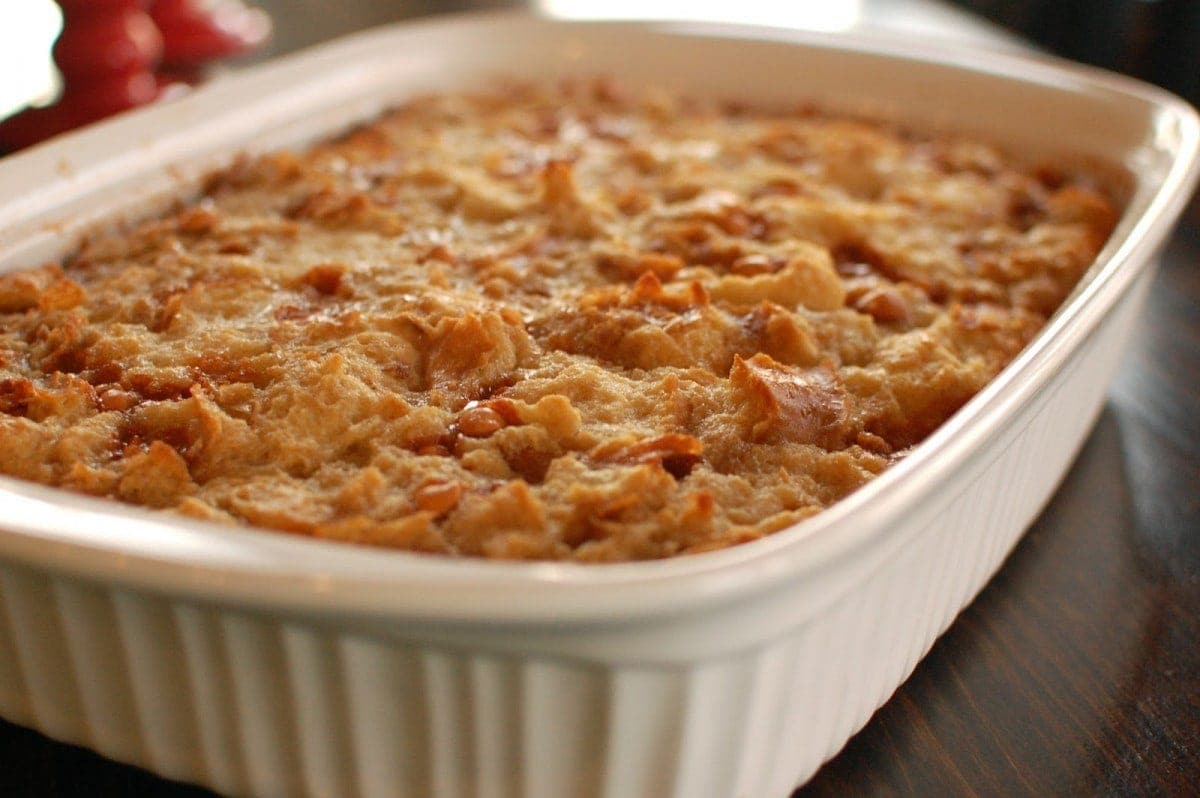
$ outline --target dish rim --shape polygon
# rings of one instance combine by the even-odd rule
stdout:
[[[1186,200],[1200,173],[1200,118],[1188,104],[1168,92],[1129,78],[1041,56],[988,53],[986,58],[954,46],[886,38],[874,33],[820,33],[718,23],[573,21],[551,20],[519,11],[461,15],[386,26],[322,44],[219,81],[173,104],[144,109],[0,161],[0,175],[51,160],[79,142],[97,142],[122,126],[212,106],[256,75],[354,50],[369,40],[422,29],[509,23],[557,26],[572,32],[600,29],[641,31],[702,43],[711,40],[765,41],[911,61],[1038,86],[1104,92],[1148,106],[1147,125],[1171,123],[1175,131],[1174,160],[1156,191],[1122,213],[1123,237],[1111,237],[1082,284],[1028,347],[976,396],[904,459],[846,498],[810,518],[758,540],[702,554],[628,563],[512,562],[433,556],[296,537],[275,531],[197,521],[0,476],[0,555],[27,565],[158,592],[253,606],[457,622],[602,622],[622,618],[658,616],[732,600],[808,576],[858,555],[886,537],[897,509],[919,507],[951,470],[964,469],[989,453],[984,443],[1001,432],[1021,407],[1036,400],[1040,390],[1148,262]],[[11,206],[12,190],[0,188],[0,211]]]

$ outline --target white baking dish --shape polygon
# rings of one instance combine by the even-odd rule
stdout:
[[[1012,57],[937,51],[927,44],[674,24],[575,24],[491,14],[415,24],[360,35],[229,78],[178,102],[139,112],[0,162],[0,266],[7,270],[63,254],[87,226],[190,191],[195,177],[239,151],[296,143],[335,131],[415,91],[476,84],[498,74],[531,77],[604,74],[751,101],[812,100],[839,107],[853,103],[918,124],[978,134],[1033,157],[1069,152],[1128,169],[1133,181],[1126,213],[1085,284],[1018,361],[907,459],[838,506],[787,531],[742,547],[667,561],[606,566],[450,561],[196,523],[8,480],[0,488],[0,715],[123,761],[229,793],[391,796],[781,796],[810,775],[881,705],[997,567],[1051,494],[1090,428],[1151,275],[1154,255],[1196,181],[1199,123],[1190,107],[1159,90],[1095,71]]]

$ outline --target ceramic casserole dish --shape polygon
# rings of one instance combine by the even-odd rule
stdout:
[[[1097,160],[1128,174],[1129,192],[1119,226],[1079,288],[1017,360],[910,456],[835,507],[773,536],[734,548],[670,560],[602,566],[437,559],[190,521],[0,478],[0,716],[169,777],[236,794],[356,796],[781,796],[806,779],[867,721],[996,569],[1051,495],[1092,425],[1154,270],[1155,255],[1196,182],[1200,122],[1188,105],[1157,89],[1101,72],[1030,58],[962,52],[887,39],[679,24],[566,23],[504,13],[409,24],[359,35],[226,78],[177,102],[128,115],[0,161],[0,271],[64,256],[90,227],[144,214],[195,191],[201,176],[242,152],[274,149],[335,133],[417,92],[474,86],[495,76],[602,75],[754,103],[804,99],[836,109],[867,110],[920,128],[971,134],[1031,159],[1061,155]]]

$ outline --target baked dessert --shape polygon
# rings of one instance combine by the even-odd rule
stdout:
[[[0,276],[0,473],[200,518],[352,542],[456,555],[609,561],[656,558],[729,546],[777,531],[840,500],[903,456],[985,385],[1037,332],[1092,262],[1116,221],[1114,203],[1086,177],[1061,169],[1025,169],[984,144],[804,109],[758,110],[591,82],[421,97],[348,134],[305,151],[244,159],[213,177],[200,199],[166,216],[88,241],[65,263]]]

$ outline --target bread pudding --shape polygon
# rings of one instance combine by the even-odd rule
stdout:
[[[0,275],[0,473],[203,519],[336,540],[449,555],[601,562],[658,558],[725,547],[784,529],[843,498],[905,455],[991,380],[1037,333],[1091,263],[1116,222],[1115,205],[1090,177],[1060,168],[1030,168],[979,142],[801,107],[760,109],[626,88],[599,79],[548,87],[514,86],[417,98],[362,127],[304,151],[241,159],[209,180],[201,198],[162,217],[86,241],[66,263]]]

